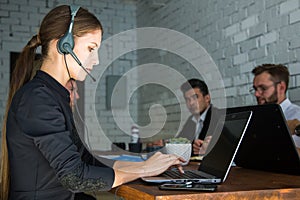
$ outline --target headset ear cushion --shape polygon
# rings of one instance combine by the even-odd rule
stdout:
[[[69,51],[70,48],[72,50],[74,47],[74,42],[73,35],[71,33],[67,32],[62,38],[61,37],[57,43],[57,48],[59,53],[62,54],[67,54],[71,53]]]

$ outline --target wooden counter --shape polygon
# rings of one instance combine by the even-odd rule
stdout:
[[[214,192],[184,191],[159,190],[158,185],[148,184],[140,180],[135,181],[118,187],[112,190],[111,192],[115,193],[120,197],[127,200],[144,200],[148,199],[157,200],[179,200],[190,199],[213,200],[237,200],[241,199],[245,200],[268,199],[272,200],[281,199],[300,199],[300,176],[296,176],[284,174],[273,173],[246,169],[237,167],[233,167],[230,172],[225,182],[218,186],[218,190]]]

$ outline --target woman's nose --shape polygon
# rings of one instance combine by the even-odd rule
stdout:
[[[99,63],[99,57],[98,53],[95,52],[95,55],[93,56],[94,60],[93,58],[94,62],[93,64],[96,65],[100,64]]]

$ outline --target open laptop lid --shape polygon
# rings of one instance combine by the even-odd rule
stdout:
[[[238,150],[244,135],[246,131],[251,118],[252,112],[248,111],[249,112],[241,112],[231,113],[226,115],[225,122],[218,122],[219,125],[224,124],[221,134],[215,143],[213,139],[209,145],[208,152],[204,157],[199,168],[199,170],[213,175],[222,179],[222,182],[224,182],[229,172],[232,163]],[[218,128],[215,129],[218,130]]]
[[[253,116],[235,159],[236,165],[241,167],[260,170],[299,175],[300,175],[300,160],[293,140],[290,134],[280,105],[276,104],[269,104],[267,105],[262,105],[228,108],[226,113],[230,113],[240,111],[253,111]]]
[[[224,182],[230,169],[231,164],[238,149],[244,134],[250,121],[252,112],[248,111],[246,112],[242,112],[227,114],[224,122],[224,117],[221,117],[216,126],[215,130],[219,130],[220,131],[215,133],[208,147],[207,152],[202,161],[199,167],[198,171],[202,176],[196,177],[192,179],[173,179],[163,176],[147,177],[141,178],[147,182],[158,183],[171,181],[174,182],[184,182],[189,181],[203,183],[212,183],[212,184]]]

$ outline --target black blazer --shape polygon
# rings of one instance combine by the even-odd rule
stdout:
[[[199,135],[198,139],[199,139],[203,140],[206,136],[208,134],[212,134],[215,128],[215,126],[219,118],[220,110],[212,105],[211,105],[208,111],[207,112],[205,119],[203,123],[203,127]],[[183,137],[189,139],[193,144],[196,126],[196,124],[192,119],[193,115],[190,115],[183,127],[181,132],[180,133],[177,137]]]
[[[44,72],[38,71],[35,77],[15,94],[9,110],[7,121],[7,141],[9,157],[10,171],[10,199],[14,200],[23,199],[38,199],[49,200],[55,197],[64,200],[68,200],[73,199],[73,192],[97,190],[109,190],[113,184],[114,178],[114,170],[95,160],[81,142],[75,128],[72,114],[69,103],[69,92],[54,79]]]

